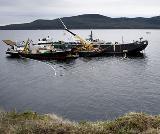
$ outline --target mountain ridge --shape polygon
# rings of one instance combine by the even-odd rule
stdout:
[[[129,18],[125,17],[113,18],[106,16],[98,14],[82,14],[84,15],[80,15],[69,17],[65,17],[61,18],[69,29],[160,29],[160,16],[156,16],[148,18],[142,17]],[[47,20],[41,19],[39,19],[29,23],[16,24],[12,24],[4,26],[0,26],[0,30],[37,30],[42,29],[40,30],[59,29],[63,29],[63,27],[59,20],[57,19]]]

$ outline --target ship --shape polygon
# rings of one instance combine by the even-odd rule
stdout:
[[[102,51],[98,53],[97,51],[98,56],[99,55],[103,55],[101,56],[107,55],[114,54],[112,55],[125,54],[132,55],[133,53],[133,55],[141,52],[146,49],[147,45],[148,47],[148,42],[147,40],[143,40],[143,38],[139,38],[139,39],[136,40],[138,41],[135,41],[128,43],[110,42],[106,42],[99,39],[95,39],[94,41],[94,39],[90,40],[91,43],[94,48],[98,48],[99,47]],[[80,42],[74,41],[76,42],[63,42],[63,45],[69,47],[67,48],[74,49],[79,48],[83,46],[84,45]],[[54,42],[54,46],[59,49],[61,42]],[[83,53],[85,56],[86,51],[79,51],[80,56],[84,56],[80,54]],[[88,53],[90,56],[89,52]],[[95,54],[94,56],[96,56]]]
[[[6,52],[6,54],[10,55],[12,57],[23,57],[35,59],[60,59],[74,58],[83,57],[93,57],[111,55],[126,54],[131,55],[135,55],[139,53],[144,50],[147,46],[148,45],[148,41],[146,40],[143,41],[141,37],[139,41],[135,41],[131,43],[120,43],[116,42],[114,43],[110,42],[106,42],[98,39],[89,39],[94,49],[87,50],[82,43],[78,41],[74,42],[67,42],[61,41],[55,42],[51,40],[49,41],[48,39],[44,38],[43,37],[43,41],[39,40],[37,44],[33,44],[33,46],[38,49],[34,49],[31,52],[31,50],[26,53],[24,50],[24,42],[25,44],[24,40],[23,43],[17,43],[10,40],[3,40],[6,44],[11,46]],[[54,47],[52,48],[48,47],[50,46]],[[92,37],[91,34],[90,37]]]
[[[33,59],[42,60],[64,60],[68,58],[72,58],[71,51],[71,49],[65,49],[53,48],[55,47],[51,44],[53,43],[47,43],[48,40],[44,41],[42,42],[44,43],[32,44],[32,39],[31,41],[29,38],[26,42],[24,41],[20,42],[22,43],[17,43],[10,40],[3,40],[4,43],[10,46],[11,47],[7,49],[6,54],[8,54],[12,57],[16,58],[20,57]],[[32,48],[30,48],[30,47],[31,43],[32,45]],[[72,57],[75,58],[75,57],[76,56]]]
[[[144,51],[148,44],[148,40],[143,40],[142,36],[138,41],[134,41],[129,43],[123,43],[125,42],[120,43],[116,42],[114,43],[110,42],[106,42],[102,40],[98,39],[93,39],[93,35],[92,30],[89,39],[84,39],[78,35],[69,30],[61,19],[59,19],[64,27],[65,32],[66,31],[78,39],[78,41],[72,42],[68,42],[60,41],[56,42],[51,40],[48,35],[48,37],[47,38],[39,39],[38,43],[34,44],[32,40],[22,41],[21,43],[17,43],[10,40],[3,40],[4,43],[11,46],[6,52],[6,54],[8,54],[12,56],[13,57],[22,57],[36,59],[48,60],[52,59],[63,60],[68,58],[89,57],[105,56],[111,54],[115,54],[113,55],[119,54],[123,54],[127,55],[141,53],[139,52]],[[32,48],[29,46],[33,46]]]
[[[59,17],[59,19],[64,27],[64,31],[65,30],[71,34],[72,35],[79,40],[81,45],[70,48],[72,49],[72,53],[75,53],[73,54],[77,53],[79,56],[80,57],[96,57],[102,55],[103,51],[104,52],[103,48],[102,48],[98,46],[92,46],[94,45],[90,42],[89,42],[78,35],[69,30],[61,19]],[[73,46],[73,43],[72,44]]]
[[[113,42],[106,42],[102,40],[98,39],[93,39],[93,35],[92,30],[88,40],[83,39],[78,35],[69,30],[61,19],[60,20],[64,27],[64,31],[65,30],[71,34],[78,39],[79,39],[79,42],[64,42],[63,44],[67,46],[69,48],[77,50],[80,57],[86,57],[103,56],[109,54],[115,54],[113,55],[120,54],[124,54],[133,55],[142,52],[148,46],[148,42],[147,40],[143,40],[143,37],[140,37],[139,40],[128,43],[126,43],[122,42],[122,43],[117,42],[111,43]],[[55,43],[53,44],[59,44],[57,43],[59,42]]]

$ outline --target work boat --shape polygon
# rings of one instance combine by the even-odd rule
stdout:
[[[28,39],[25,43],[24,40],[21,45],[20,45],[15,42],[8,40],[3,40],[4,44],[5,42],[6,44],[11,46],[12,47],[7,49],[6,54],[8,54],[13,57],[22,57],[34,59],[43,60],[53,60],[51,59],[60,60],[65,60],[70,55],[71,51],[72,50],[66,49],[57,49],[53,47],[55,46],[51,43],[52,44],[47,44],[47,45],[44,43],[40,45],[41,44],[33,44],[31,40]]]

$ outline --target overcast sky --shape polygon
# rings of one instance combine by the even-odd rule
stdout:
[[[160,0],[0,0],[0,25],[3,25],[17,23],[29,22],[33,21],[37,19],[54,19],[58,17],[67,17],[75,15],[86,14],[100,14],[111,17],[146,17],[159,16],[160,14]]]

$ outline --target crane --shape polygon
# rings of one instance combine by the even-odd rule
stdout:
[[[28,38],[24,46],[23,53],[29,53],[29,38]]]
[[[61,19],[60,17],[59,19],[64,27],[65,30],[71,34],[76,38],[79,39],[80,43],[83,45],[82,50],[93,50],[94,48],[92,44],[81,37],[69,30]]]

